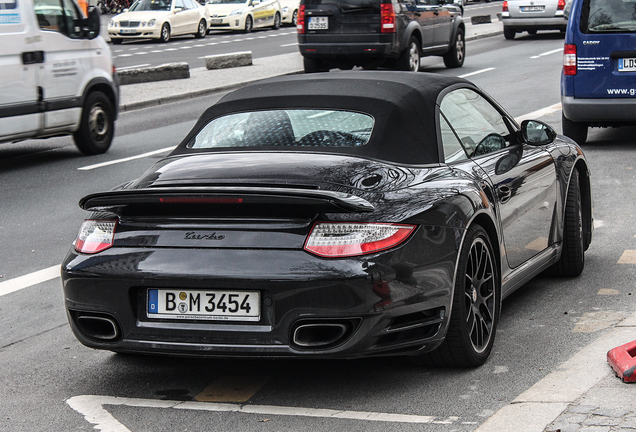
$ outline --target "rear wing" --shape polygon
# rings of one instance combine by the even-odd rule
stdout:
[[[251,187],[219,186],[209,187],[174,187],[120,190],[91,194],[81,199],[79,203],[80,208],[89,211],[101,211],[108,210],[119,214],[118,208],[123,208],[131,206],[137,208],[163,206],[230,207],[234,208],[259,206],[272,207],[287,207],[302,208],[318,213],[336,213],[369,212],[374,211],[374,206],[364,199],[357,196],[340,192],[309,189],[289,188]]]

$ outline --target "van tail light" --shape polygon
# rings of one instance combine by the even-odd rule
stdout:
[[[396,22],[396,17],[393,5],[392,3],[381,3],[381,33],[396,33],[396,28],[395,24]]]
[[[297,33],[300,34],[304,34],[305,32],[305,21],[306,17],[305,12],[305,5],[300,5],[297,17]]]
[[[575,44],[564,44],[563,69],[564,75],[571,76],[576,75],[577,71],[577,49]]]
[[[415,230],[416,226],[412,225],[384,223],[343,223],[317,222],[313,227],[306,241],[304,248],[307,252],[323,257],[335,258],[364,255],[373,253],[392,248],[404,242]]]
[[[557,10],[562,11],[564,10],[566,3],[566,1],[564,0],[558,0]]]
[[[77,238],[74,243],[74,247],[77,252],[89,254],[97,253],[105,250],[109,248],[113,245],[117,220],[85,220],[82,224]]]
[[[508,1],[506,0],[504,0],[502,6],[502,12],[509,12]]]

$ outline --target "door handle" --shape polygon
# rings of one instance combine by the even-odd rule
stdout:
[[[32,51],[30,52],[23,52],[21,55],[23,64],[26,65],[42,63],[44,63],[44,52],[42,51]]]

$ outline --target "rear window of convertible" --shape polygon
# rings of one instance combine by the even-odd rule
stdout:
[[[318,109],[305,110],[301,109],[290,109],[286,110],[271,110],[237,113],[217,118],[208,123],[190,142],[187,147],[196,149],[209,148],[281,146],[316,147],[359,147],[368,143],[374,125],[374,118],[367,114],[349,111]]]

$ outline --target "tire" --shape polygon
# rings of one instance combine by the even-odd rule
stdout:
[[[507,28],[504,27],[503,33],[506,40],[512,40],[515,38],[516,32],[517,31]]]
[[[207,32],[207,26],[205,20],[201,20],[198,25],[197,32],[194,34],[195,38],[203,38],[206,36]]]
[[[568,137],[575,141],[579,146],[583,146],[587,140],[588,128],[586,123],[579,122],[575,122],[568,119],[562,114],[562,126],[563,134]]]
[[[408,44],[405,50],[401,53],[399,57],[395,63],[395,70],[417,72],[420,66],[420,46],[418,40],[413,36],[411,36]]]
[[[274,21],[274,25],[272,27],[274,30],[278,30],[281,26],[281,17],[279,13],[277,12],[275,15]]]
[[[585,266],[584,254],[586,243],[583,226],[583,212],[580,185],[579,171],[575,168],[571,175],[568,187],[567,199],[565,209],[565,220],[563,228],[563,243],[561,257],[554,266],[550,268],[548,273],[553,276],[566,277],[575,277],[581,274]]]
[[[84,155],[93,155],[105,153],[109,148],[113,140],[115,128],[114,123],[114,111],[111,102],[105,94],[97,91],[90,93],[86,99],[81,116],[80,127],[73,135],[76,146]]]
[[[468,230],[461,248],[456,277],[449,326],[444,341],[436,350],[414,358],[417,364],[466,368],[480,366],[487,360],[493,347],[499,316],[501,301],[500,279],[493,249],[488,234],[480,225],[474,224]]]
[[[244,31],[245,33],[249,33],[252,32],[253,28],[253,20],[251,16],[249,14],[246,18],[245,22]]]
[[[303,57],[303,62],[305,73],[309,73],[328,72],[329,68],[322,60],[318,59]]]
[[[535,35],[537,34],[537,30],[529,30],[526,32],[530,35]]]
[[[464,31],[462,28],[458,28],[452,47],[443,57],[444,63],[447,68],[457,68],[463,66],[465,58],[465,51],[466,47],[464,39]]]
[[[164,23],[161,28],[161,32],[159,41],[163,43],[169,42],[171,34],[170,27],[168,23]]]
[[[112,44],[117,45],[122,44],[123,40],[124,39],[118,38],[111,38],[111,40]]]
[[[298,12],[296,9],[293,13],[291,21],[291,25],[294,27],[296,27],[298,22],[297,20],[298,16]]]

